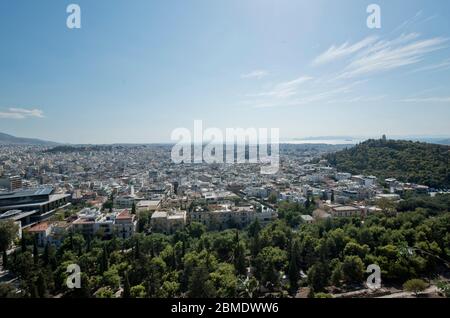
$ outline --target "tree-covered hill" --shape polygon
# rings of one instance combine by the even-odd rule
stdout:
[[[450,188],[450,163],[449,159],[450,153],[450,146],[400,140],[388,140],[384,139],[376,140],[370,139],[351,148],[334,153],[325,156],[331,165],[336,167],[340,171],[349,172],[353,174],[359,174],[374,175],[381,179],[392,177],[404,182],[409,182],[428,185],[428,186],[438,188]]]

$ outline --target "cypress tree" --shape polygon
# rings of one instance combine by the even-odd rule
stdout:
[[[108,258],[107,254],[106,247],[104,247],[103,250],[101,257],[100,268],[100,272],[103,273],[108,270]]]
[[[33,282],[32,281],[29,287],[30,289],[30,297],[33,298],[39,298],[39,292],[37,287],[35,283]]]
[[[124,276],[124,283],[123,298],[130,298],[130,285],[128,277],[128,275],[127,271],[125,271]]]
[[[6,269],[8,268],[8,256],[6,250],[3,251],[2,260],[3,268]]]
[[[46,281],[44,275],[40,271],[37,281],[37,292],[38,290],[39,297],[44,298],[47,296],[47,286]]]
[[[91,235],[88,235],[86,239],[86,252],[90,252],[91,250]]]
[[[139,260],[141,256],[140,251],[140,244],[139,239],[136,240],[135,249],[135,254],[134,256],[137,261],[138,258]]]
[[[310,197],[308,195],[306,202],[305,203],[305,207],[308,209],[311,205]]]
[[[72,230],[69,235],[70,241],[70,249],[73,250],[74,248],[74,246],[73,235]]]
[[[296,244],[293,244],[293,246],[291,250],[290,257],[288,272],[291,290],[295,292],[298,288],[299,271],[297,263],[297,254],[296,247],[295,249]]]
[[[245,275],[247,270],[246,264],[245,253],[245,249],[242,243],[238,243],[235,249],[234,261],[234,265],[237,273],[239,275]]]
[[[39,258],[38,248],[37,243],[37,238],[36,236],[33,242],[33,256],[34,264],[38,264]]]
[[[21,242],[21,249],[22,253],[25,253],[27,250],[27,245],[26,241],[24,237],[22,237]]]
[[[45,266],[49,264],[49,246],[48,242],[45,246],[44,252],[43,255],[43,262]]]

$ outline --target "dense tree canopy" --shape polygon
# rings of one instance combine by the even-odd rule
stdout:
[[[409,182],[426,185],[437,188],[450,188],[450,164],[449,158],[450,146],[400,140],[375,140],[371,139],[348,149],[326,155],[327,161],[341,171],[356,174],[375,175],[381,180],[392,177],[404,182]]]
[[[399,212],[393,215],[377,214],[368,216],[364,220],[354,217],[333,219],[310,224],[303,223],[294,226],[283,219],[270,223],[264,227],[256,221],[244,230],[207,231],[200,224],[194,224],[172,235],[139,233],[128,239],[115,238],[109,241],[96,238],[85,238],[78,234],[67,235],[60,248],[49,245],[36,251],[33,258],[33,240],[24,236],[23,248],[8,256],[9,267],[19,278],[24,297],[45,297],[62,294],[66,297],[116,297],[119,290],[123,290],[123,297],[255,297],[269,295],[294,295],[298,287],[310,286],[316,295],[326,291],[330,285],[345,289],[357,285],[363,286],[367,275],[365,271],[369,264],[380,265],[383,282],[401,285],[411,279],[431,277],[439,272],[450,258],[450,230],[449,195],[439,195],[433,198],[408,198],[396,207]],[[66,286],[67,268],[71,264],[78,264],[81,269],[81,289],[70,289]],[[10,286],[1,285],[0,290],[4,295],[12,296]]]

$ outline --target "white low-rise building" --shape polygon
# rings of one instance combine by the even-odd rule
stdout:
[[[206,209],[199,207],[194,208],[193,210],[189,212],[188,217],[190,222],[198,222],[204,224],[210,229],[216,229],[221,230],[229,228],[243,228],[251,223],[258,218],[259,223],[266,224],[276,219],[278,214],[274,210],[264,206],[261,211],[256,211],[253,205],[241,206],[232,206],[228,204],[221,204],[219,205],[211,205]]]
[[[302,220],[306,223],[313,223],[314,219],[312,216],[308,215],[301,215]]]
[[[156,211],[161,208],[161,200],[141,200],[143,201],[139,201],[136,205],[136,208],[138,212],[149,211]]]
[[[119,212],[114,212],[105,214],[96,209],[85,208],[77,214],[78,218],[72,224],[72,229],[86,236],[90,236],[99,235],[103,237],[110,237],[117,235],[123,238],[128,238],[135,232],[136,224],[135,216],[130,214],[128,210],[126,209]]]
[[[151,226],[152,232],[158,232],[162,233],[171,234],[175,232],[184,228],[186,224],[186,211],[157,211],[152,214],[151,219]]]
[[[114,228],[115,232],[116,235],[124,239],[131,237],[135,232],[137,223],[135,216],[130,213],[127,209],[125,209],[117,214],[115,218]]]

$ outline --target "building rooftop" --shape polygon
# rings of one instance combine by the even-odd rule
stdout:
[[[133,216],[131,215],[127,209],[124,209],[124,210],[118,213],[116,217],[116,219],[122,220],[125,219],[132,219]]]
[[[139,207],[152,206],[156,206],[160,204],[161,200],[144,200],[137,202],[136,206]]]
[[[312,216],[308,215],[301,215],[301,218],[306,221],[312,221],[314,220]]]
[[[46,231],[49,227],[50,226],[48,222],[42,222],[44,223],[39,223],[33,226],[28,229],[28,232],[36,233],[38,232],[42,232]]]
[[[9,199],[22,197],[27,196],[36,196],[49,195],[54,191],[53,187],[42,187],[44,188],[26,189],[17,191],[13,191],[0,193],[0,200],[5,199]]]
[[[337,206],[339,207],[334,207],[333,210],[338,212],[341,211],[354,211],[359,210],[359,208],[351,206]]]
[[[166,218],[167,216],[167,212],[165,211],[157,211],[153,213],[151,217],[152,219],[155,218]]]

